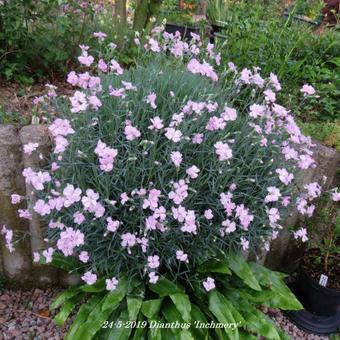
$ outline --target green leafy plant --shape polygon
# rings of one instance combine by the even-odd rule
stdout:
[[[173,282],[164,276],[155,284],[145,284],[139,280],[134,281],[120,280],[117,289],[112,292],[105,291],[104,281],[99,281],[94,285],[82,285],[70,288],[56,297],[50,308],[60,309],[54,320],[59,325],[63,325],[71,313],[77,313],[65,339],[70,340],[99,338],[104,339],[143,339],[147,337],[154,339],[255,339],[262,336],[268,339],[287,339],[283,332],[265,315],[259,309],[260,305],[287,310],[297,310],[303,308],[284,282],[284,274],[271,271],[256,263],[247,263],[243,257],[232,255],[219,259],[212,259],[197,268],[197,282],[193,281],[189,286],[186,282]],[[205,277],[210,275],[217,277],[216,288],[207,294],[200,286],[200,277]],[[71,263],[54,259],[53,264],[65,270],[75,269]],[[81,308],[76,307],[82,302]]]

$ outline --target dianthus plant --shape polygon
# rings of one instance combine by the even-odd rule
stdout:
[[[106,279],[106,288],[111,291],[116,287],[119,277],[140,278],[155,284],[164,273],[172,279],[191,280],[197,266],[210,259],[235,251],[258,251],[269,248],[269,242],[278,235],[287,208],[297,203],[301,214],[311,214],[313,209],[309,201],[320,194],[317,182],[306,188],[308,192],[297,198],[295,184],[296,169],[304,170],[314,166],[310,139],[302,135],[290,112],[276,102],[276,93],[282,87],[274,74],[262,79],[258,69],[238,71],[231,62],[221,75],[214,70],[221,60],[211,44],[204,46],[196,34],[190,42],[183,42],[178,35],[170,35],[157,28],[144,44],[136,38],[136,43],[149,61],[126,71],[114,60],[94,60],[87,45],[81,47],[82,53],[78,60],[86,70],[82,73],[70,72],[67,81],[75,87],[75,92],[66,103],[63,99],[55,100],[59,117],[50,124],[49,129],[54,145],[49,170],[37,172],[29,168],[24,170],[26,181],[36,189],[37,200],[31,208],[48,222],[47,237],[51,245],[40,254],[34,254],[37,261],[42,254],[46,262],[51,262],[53,253],[78,258],[83,274],[82,279],[88,284],[94,284],[99,277]],[[206,290],[213,288],[213,281],[205,281]],[[29,218],[30,212],[20,212]]]

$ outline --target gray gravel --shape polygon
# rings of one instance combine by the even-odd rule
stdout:
[[[55,313],[51,313],[48,308],[53,298],[59,291],[55,289],[32,289],[27,291],[19,290],[6,290],[0,293],[0,340],[61,340],[67,331],[67,325],[63,328],[57,327],[52,320]],[[321,340],[329,338],[310,334],[300,330],[287,319],[279,310],[269,309],[263,311],[269,316],[294,339],[301,340]]]

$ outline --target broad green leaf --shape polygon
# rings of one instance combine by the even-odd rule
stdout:
[[[229,267],[237,276],[243,280],[243,282],[251,288],[260,292],[261,288],[253,273],[246,260],[241,256],[234,254],[230,254],[227,258],[227,262]]]
[[[55,298],[50,306],[50,311],[59,307],[68,300],[72,298],[80,293],[79,288],[80,287],[72,287],[68,289],[60,294]]]
[[[161,328],[153,327],[155,328],[149,328],[148,333],[148,340],[162,340],[162,335]],[[163,320],[159,321],[162,322],[166,322]]]
[[[91,340],[98,331],[102,328],[104,321],[108,320],[110,316],[119,305],[119,302],[124,298],[125,294],[115,292],[118,290],[120,285],[119,284],[116,290],[105,295],[103,299],[99,302],[88,316],[87,321],[81,326],[77,329],[74,335],[74,339]]]
[[[126,295],[128,286],[127,285],[127,281],[124,279],[120,279],[117,288],[107,294],[105,302],[103,303],[102,310],[109,309],[114,310],[120,303]]]
[[[190,327],[191,332],[196,339],[204,339],[206,338],[208,333],[208,329],[199,327],[201,323],[202,325],[207,323],[207,319],[204,313],[200,310],[198,306],[194,304],[191,304],[191,312],[192,324],[191,329]]]
[[[87,284],[80,286],[80,290],[84,291],[82,292],[86,292],[93,293],[102,292],[106,290],[105,286],[105,282],[104,279],[101,279],[92,285]]]
[[[65,340],[72,340],[76,339],[75,335],[77,331],[86,321],[90,313],[103,298],[103,295],[97,294],[93,296],[92,296],[89,300],[82,304],[77,314],[75,319],[72,324],[65,338]]]
[[[170,297],[173,302],[178,310],[181,314],[182,317],[185,321],[190,322],[191,318],[191,314],[190,316],[191,310],[191,304],[188,295],[180,293],[176,294],[174,294],[170,295]]]
[[[192,335],[190,331],[186,329],[182,329],[180,332],[180,340],[195,340],[195,339]]]
[[[62,269],[66,271],[75,271],[80,268],[84,265],[73,257],[67,257],[60,253],[55,252],[53,255],[51,265],[57,268]]]
[[[143,301],[141,308],[142,313],[147,317],[147,318],[152,319],[156,316],[155,315],[159,313],[163,300],[164,299],[153,299],[155,300],[151,300]]]
[[[272,296],[265,302],[269,307],[278,308],[285,310],[299,310],[304,308],[296,298],[284,281],[286,275],[278,272],[272,271],[260,265],[255,263],[251,263],[250,265],[254,273],[254,274],[261,284],[269,289],[273,292]]]
[[[168,323],[175,323],[179,324],[184,323],[186,322],[183,320],[181,315],[177,308],[176,308],[172,302],[168,301],[162,306],[162,310],[161,311]],[[179,335],[180,329],[179,327],[172,327],[171,330],[174,333]]]
[[[143,326],[142,322],[147,322],[141,313],[140,313],[137,320],[137,324],[138,322],[140,323],[139,327],[135,327],[134,332],[132,339],[133,340],[145,340],[148,327],[148,325]]]
[[[209,309],[220,323],[225,324],[223,325],[233,324],[237,325],[237,322],[234,317],[230,309],[230,305],[231,305],[227,299],[215,289],[209,292]],[[231,339],[238,340],[238,330],[236,326],[235,331],[228,327],[225,327],[224,330]]]
[[[226,262],[214,259],[212,259],[205,262],[198,267],[198,272],[205,273],[209,272],[226,274],[231,275],[231,271],[230,271],[227,263]]]
[[[143,298],[141,297],[137,297],[127,296],[127,305],[129,316],[129,320],[131,321],[136,320],[137,317],[143,302]]]
[[[128,340],[132,331],[132,327],[128,327],[128,326],[127,322],[130,321],[129,316],[127,310],[123,310],[118,318],[114,321],[116,325],[112,327],[109,331],[107,335],[106,340]]]
[[[156,293],[161,297],[167,296],[178,293],[183,293],[183,290],[180,288],[174,283],[163,277],[161,278],[160,278],[156,284],[150,284],[149,286],[150,290]]]
[[[61,326],[63,325],[68,317],[72,311],[85,295],[84,293],[77,295],[71,299],[68,300],[64,303],[59,312],[55,317],[54,320],[56,324],[56,325]]]

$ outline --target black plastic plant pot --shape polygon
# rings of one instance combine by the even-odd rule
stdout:
[[[335,289],[321,286],[315,281],[301,268],[296,283],[297,295],[299,299],[305,308],[305,309],[314,314],[321,316],[332,316],[340,312],[340,289]]]
[[[191,33],[199,34],[200,33],[200,29],[197,27],[184,26],[175,24],[169,24],[171,23],[167,24],[166,23],[165,30],[168,34],[169,33],[175,34],[177,30],[181,35],[181,37],[185,40],[191,40],[192,38]]]
[[[322,335],[327,335],[337,332],[340,326],[340,290],[327,288],[320,285],[316,282],[301,268],[299,275],[296,281],[288,284],[292,291],[303,305],[305,309],[300,311],[289,311],[285,312],[288,318],[299,328],[312,333]]]

